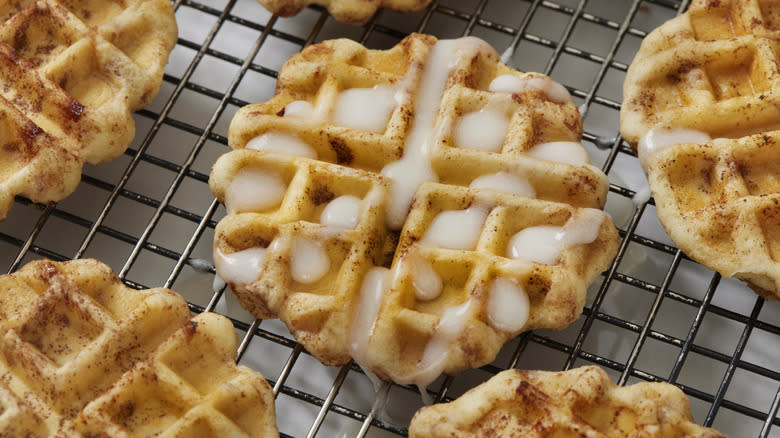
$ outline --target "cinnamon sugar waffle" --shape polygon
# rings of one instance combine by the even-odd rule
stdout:
[[[521,371],[516,369],[504,371],[450,403],[424,407],[417,412],[410,425],[409,437],[428,438],[461,436],[484,437],[541,437],[564,436],[613,437],[725,437],[717,431],[693,423],[688,400],[679,388],[666,383],[640,383],[624,387],[617,387],[600,367],[587,366],[563,372]]]
[[[264,7],[273,13],[286,17],[298,14],[302,9],[311,4],[319,4],[325,6],[333,17],[340,22],[349,23],[361,23],[367,20],[380,8],[388,8],[403,12],[419,11],[429,4],[431,0],[258,0]]]
[[[260,374],[242,366],[235,366],[235,353],[238,345],[234,329],[229,320],[217,314],[203,313],[190,320],[144,360],[124,375],[117,383],[87,406],[75,421],[75,428],[84,436],[97,436],[101,433],[111,437],[135,436],[230,437],[245,438],[278,436],[276,424],[272,389]]]
[[[134,136],[134,124],[130,113],[150,103],[161,86],[163,69],[177,36],[176,23],[169,0],[131,0],[124,2],[98,2],[82,0],[26,0],[0,4],[0,77],[4,85],[0,91],[0,184],[0,219],[5,217],[15,195],[22,194],[37,202],[49,202],[62,199],[76,188],[83,163],[95,164],[115,158],[127,148]]]
[[[14,274],[0,276],[0,436],[145,436],[149,433],[176,432],[175,436],[194,436],[192,425],[200,425],[202,434],[211,429],[215,433],[197,436],[227,436],[220,432],[244,430],[244,437],[275,429],[272,398],[261,376],[234,364],[236,337],[231,324],[219,315],[203,314],[192,320],[186,303],[181,296],[167,289],[134,290],[124,286],[108,267],[93,259],[60,263],[48,261],[31,262]],[[252,406],[251,420],[235,409]],[[138,419],[155,407],[154,419]],[[136,401],[144,403],[143,409],[134,407]]]
[[[776,54],[776,40],[780,35],[780,12],[771,2],[754,0],[693,1],[688,12],[664,24],[646,37],[627,74],[624,87],[624,102],[621,112],[621,134],[634,146],[647,173],[661,222],[675,243],[693,259],[719,272],[725,277],[737,276],[765,298],[777,299],[780,292],[780,239],[776,223],[778,192],[776,173],[779,158],[774,151],[780,125],[780,78]]]
[[[586,286],[605,268],[616,251],[618,235],[610,219],[599,209],[606,199],[607,177],[591,165],[580,142],[581,120],[565,89],[543,75],[517,73],[501,63],[495,50],[476,38],[437,42],[432,36],[413,34],[388,51],[372,51],[345,39],[313,45],[290,59],[280,73],[276,96],[266,103],[243,107],[233,119],[228,138],[234,150],[217,160],[209,180],[213,192],[229,211],[217,227],[214,244],[217,273],[228,282],[243,306],[260,318],[281,317],[298,341],[325,365],[344,364],[351,357],[378,376],[404,383],[427,384],[442,372],[453,374],[491,361],[505,341],[523,331],[538,328],[563,328],[577,318],[583,308]],[[553,162],[549,158],[563,156],[571,162]]]
[[[621,112],[621,133],[626,141],[635,146],[650,129],[672,129],[683,128],[701,131],[713,136],[734,138],[749,134],[780,128],[780,95],[777,91],[780,80],[775,52],[776,38],[780,37],[780,10],[772,7],[773,2],[756,0],[693,0],[687,12],[665,23],[645,38],[624,80],[624,97]]]

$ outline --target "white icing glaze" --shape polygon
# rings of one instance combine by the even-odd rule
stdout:
[[[434,332],[425,349],[422,358],[418,364],[416,372],[410,376],[394,377],[397,382],[404,384],[414,384],[425,387],[438,377],[444,370],[452,345],[463,331],[467,322],[476,309],[477,305],[474,299],[470,298],[465,303],[448,308],[443,312]]]
[[[512,333],[519,331],[524,327],[528,319],[530,311],[530,304],[528,295],[522,286],[511,280],[502,278],[497,278],[493,282],[489,290],[489,296],[487,305],[488,321],[496,329]]]
[[[349,349],[351,357],[359,364],[365,364],[368,346],[385,292],[389,285],[390,272],[387,268],[373,267],[366,272],[361,286],[359,300],[354,310],[349,335]]]
[[[387,208],[387,223],[391,229],[400,229],[403,225],[417,187],[425,181],[437,181],[437,176],[431,167],[429,154],[439,132],[436,125],[436,118],[441,104],[441,100],[451,70],[456,66],[459,59],[473,55],[487,46],[485,42],[473,37],[468,37],[455,40],[440,40],[433,46],[425,64],[420,84],[417,90],[411,131],[404,146],[404,154],[401,160],[389,164],[380,172],[393,181]]]
[[[549,142],[536,145],[526,152],[526,155],[539,159],[564,163],[577,166],[589,164],[589,156],[587,151],[580,142],[574,142],[562,141],[560,142]]]
[[[493,92],[512,93],[519,93],[527,90],[527,87],[525,79],[510,74],[507,74],[495,77],[489,85],[488,90]]]
[[[636,191],[634,196],[632,197],[632,201],[636,207],[638,207],[648,202],[652,195],[649,185],[646,183]]]
[[[309,145],[295,135],[277,132],[267,132],[252,139],[246,144],[246,148],[265,151],[271,151],[300,156],[307,158],[316,159],[317,155],[316,151]]]
[[[358,363],[361,368],[371,383],[375,392],[378,396],[379,391],[383,388],[389,388],[389,383],[382,380],[374,373],[364,368]],[[382,411],[385,411],[384,403],[379,403],[382,405],[377,408],[372,407],[372,409],[380,409],[377,415],[377,417],[382,414],[387,415],[387,413]],[[354,433],[349,434],[345,434],[343,438],[348,438],[357,435]],[[375,399],[375,404],[381,400]]]
[[[236,284],[248,284],[257,280],[260,276],[265,259],[267,248],[255,247],[229,254],[224,254],[218,249],[214,251],[214,258],[215,266],[218,277],[229,283]],[[215,286],[218,285],[215,277]]]
[[[567,248],[577,245],[591,243],[598,237],[599,230],[606,214],[600,210],[592,208],[583,208],[580,213],[569,220],[563,227],[563,235],[561,239],[562,244]]]
[[[520,93],[533,90],[538,90],[544,93],[550,101],[558,103],[574,103],[567,89],[557,82],[547,77],[529,77],[523,78],[513,75],[508,74],[496,77],[489,86],[489,91],[511,93]]]
[[[406,158],[389,164],[382,169],[381,174],[389,178],[393,181],[387,203],[386,218],[388,226],[392,229],[399,229],[403,226],[415,193],[417,187],[421,184],[428,181],[436,181],[439,179],[430,166],[429,162],[423,159],[415,161]]]
[[[215,274],[212,284],[212,290],[215,294],[220,292],[222,289],[226,287],[226,282],[218,275],[220,274]]]
[[[676,144],[685,143],[705,143],[710,141],[711,137],[706,133],[689,129],[678,129],[666,130],[653,128],[640,138],[637,149],[638,158],[643,169],[647,170],[648,161],[652,155],[661,150]]]
[[[510,65],[515,48],[515,47],[511,45],[501,53],[501,61],[505,64]]]
[[[332,119],[335,124],[346,127],[376,133],[381,133],[385,131],[388,121],[399,100],[396,96],[397,92],[394,88],[384,85],[378,85],[372,88],[354,88],[343,91],[338,98],[333,112]]]
[[[306,101],[298,100],[289,103],[285,108],[284,117],[291,117],[312,118],[314,114],[314,106],[310,102]]]
[[[188,259],[188,262],[193,269],[197,272],[206,273],[210,273],[214,267],[209,261],[201,258],[192,257]]]
[[[455,145],[462,148],[474,149],[491,152],[499,152],[505,138],[509,125],[509,120],[505,113],[496,109],[488,108],[483,108],[482,110],[469,113],[459,118],[455,124],[454,137]]]
[[[290,270],[292,279],[301,283],[313,283],[325,276],[330,268],[330,259],[324,248],[317,242],[304,238],[296,237],[293,241],[290,259]]]
[[[558,257],[562,249],[558,237],[563,227],[545,225],[526,228],[517,233],[510,239],[507,250],[507,257],[516,259],[520,258],[529,260],[543,264],[553,264]]]
[[[471,188],[484,189],[491,189],[503,192],[530,198],[535,198],[536,195],[534,187],[529,183],[527,179],[513,173],[507,172],[500,172],[493,174],[483,175],[473,180],[470,185]]]
[[[434,402],[434,398],[427,392],[426,385],[416,384],[417,387],[424,405],[428,406],[433,404]]]
[[[229,213],[248,211],[255,211],[260,212],[278,206],[283,201],[287,187],[279,173],[273,170],[269,170],[246,167],[239,170],[230,183],[225,194],[225,206]]]
[[[526,228],[515,234],[510,240],[507,250],[507,257],[527,259],[542,264],[554,264],[563,250],[581,244],[587,244],[593,242],[598,236],[599,230],[605,217],[605,213],[597,209],[586,208],[572,218],[562,227],[546,225]]]
[[[230,296],[230,294],[225,294],[226,296],[216,302],[211,311],[211,312],[226,315],[230,313],[230,310],[228,309],[227,300],[227,296]]]
[[[353,229],[358,225],[361,205],[361,200],[355,196],[345,195],[333,199],[322,211],[320,219],[320,224],[324,226],[349,229]]]
[[[446,248],[465,250],[473,250],[476,245],[489,211],[483,207],[474,206],[464,210],[444,211],[437,215],[432,222],[429,228],[423,237],[423,241]]]
[[[438,298],[442,291],[443,287],[443,283],[441,278],[429,261],[425,259],[418,254],[413,252],[408,255],[409,259],[408,262],[411,266],[412,283],[415,291],[415,295],[418,300],[425,301],[429,301]]]

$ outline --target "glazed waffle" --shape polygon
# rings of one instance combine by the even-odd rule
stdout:
[[[425,182],[418,190],[393,262],[393,275],[373,329],[372,341],[378,344],[367,349],[367,360],[375,374],[403,383],[432,380],[442,372],[453,375],[463,370],[491,362],[503,344],[521,332],[538,329],[561,329],[575,321],[584,307],[586,287],[608,264],[616,249],[617,235],[614,226],[600,210],[575,208],[561,203],[554,203],[499,193],[482,193],[465,188]],[[522,231],[540,226],[565,226],[579,221],[595,221],[597,232],[593,241],[566,249],[554,264],[534,263],[520,259],[507,259],[507,249],[513,236]],[[427,243],[434,218],[441,213],[483,208],[488,213],[473,249],[447,248]],[[458,306],[465,312],[460,333],[446,357],[446,364],[430,364],[433,346],[442,336],[445,324],[443,314]],[[505,306],[511,312],[516,310],[512,301],[497,299],[496,285],[505,281],[520,286],[527,296],[527,316],[523,325],[520,311],[503,321],[517,325],[503,326],[499,321],[501,313],[492,306]],[[433,300],[420,299],[415,283],[421,266],[431,266],[442,279],[442,294]],[[459,323],[457,316],[449,321]],[[466,226],[459,232],[468,233]]]
[[[0,277],[0,435],[5,436],[88,436],[144,436],[148,432],[178,431],[176,436],[195,436],[192,425],[201,424],[203,433],[210,428],[217,432],[204,436],[224,436],[222,430],[268,431],[271,426],[257,422],[273,422],[273,410],[268,408],[270,395],[255,393],[265,387],[260,376],[234,364],[236,339],[231,324],[220,316],[203,314],[191,321],[187,305],[182,297],[167,289],[133,290],[124,286],[108,267],[94,260],[80,260],[61,263],[46,261],[31,262],[16,273]],[[263,408],[253,411],[251,420],[235,412],[236,406]],[[154,420],[137,421],[151,407],[155,407]],[[144,410],[133,406],[134,397],[143,398]],[[248,386],[236,389],[240,382],[247,382]]]
[[[27,0],[0,4],[0,73],[4,86],[0,93],[0,139],[4,145],[0,152],[0,219],[5,217],[15,195],[22,194],[37,202],[47,202],[59,200],[71,193],[79,182],[82,163],[99,163],[115,158],[127,148],[134,136],[134,124],[130,113],[150,103],[161,86],[163,69],[178,34],[171,4],[168,0],[132,0],[124,2],[98,2],[83,0]]]
[[[411,12],[420,10],[429,4],[431,0],[258,0],[262,5],[273,13],[286,17],[298,14],[302,9],[311,4],[319,4],[325,6],[333,17],[340,22],[358,24],[366,21],[380,8],[388,8],[403,12]]]
[[[212,170],[210,186],[229,212],[217,226],[214,245],[217,273],[230,284],[242,305],[259,317],[281,317],[298,341],[326,365],[344,364],[352,357],[367,370],[398,382],[426,384],[443,371],[453,373],[490,362],[507,339],[531,328],[562,328],[580,316],[587,285],[605,268],[617,249],[618,233],[602,211],[608,185],[604,174],[589,164],[579,141],[581,120],[566,90],[542,75],[517,73],[500,63],[497,53],[477,38],[438,42],[432,37],[414,33],[389,51],[372,51],[346,39],[317,44],[290,58],[280,73],[276,96],[266,103],[244,107],[234,117],[228,136],[234,150],[220,158]],[[527,228],[545,226],[575,229],[589,223],[589,237],[563,248],[547,262],[534,263],[525,255],[514,261],[506,255],[514,235]],[[494,111],[506,118],[505,135],[496,136],[493,152],[456,147],[469,136],[458,132],[464,120]],[[547,161],[537,145],[551,142],[584,154],[583,161],[572,164]],[[491,295],[501,296],[519,314],[492,318]],[[467,227],[454,244],[434,230],[454,221]],[[423,266],[418,276],[434,286],[415,284],[417,266]],[[500,84],[521,84],[513,93],[495,85]],[[357,122],[342,114],[352,109],[361,115]],[[413,168],[407,173],[394,174],[398,165]],[[441,360],[429,365],[437,348]],[[450,330],[446,321],[454,321],[459,328]],[[430,163],[430,172],[419,168],[421,163]],[[373,114],[371,109],[384,108],[384,114]]]
[[[776,128],[780,127],[780,96],[777,92],[780,79],[775,52],[780,10],[767,1],[694,1],[687,13],[666,23],[646,37],[627,74],[624,87],[624,102],[621,112],[621,134],[635,147],[646,170],[661,222],[677,245],[693,259],[719,272],[725,277],[737,276],[766,298],[777,299],[780,290],[779,239],[776,222],[778,191],[776,179],[777,155],[771,151],[778,137]]]
[[[666,383],[640,383],[625,387],[616,386],[601,367],[587,366],[563,372],[506,370],[498,374],[485,383],[467,392],[453,402],[424,407],[417,412],[410,425],[409,436],[414,438],[466,436],[506,436],[540,437],[559,436],[616,437],[725,437],[717,431],[697,425],[693,421],[688,400],[679,388]]]

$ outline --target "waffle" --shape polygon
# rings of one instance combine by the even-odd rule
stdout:
[[[777,299],[780,292],[780,239],[776,222],[778,191],[776,176],[778,157],[773,151],[780,126],[780,80],[775,49],[780,32],[780,10],[770,2],[747,1],[693,1],[687,13],[667,22],[647,36],[626,75],[621,120],[621,133],[636,149],[646,171],[661,222],[677,245],[692,258],[726,277],[735,276],[766,298]]]
[[[273,13],[285,17],[296,15],[307,6],[311,4],[319,4],[325,6],[333,17],[340,22],[358,24],[366,21],[380,8],[388,8],[403,12],[419,11],[429,4],[431,0],[258,0],[264,7]]]
[[[626,76],[624,83],[624,97],[621,112],[621,135],[634,147],[651,128],[664,129],[685,128],[704,132],[712,136],[733,138],[780,128],[780,94],[776,91],[780,82],[775,52],[776,38],[780,37],[780,12],[771,2],[755,0],[694,0],[686,13],[668,21],[645,38]]]
[[[93,259],[60,263],[47,261],[31,262],[16,273],[0,277],[0,436],[44,437],[48,436],[121,437],[158,435],[164,432],[174,436],[257,436],[273,436],[275,425],[270,389],[259,374],[235,365],[236,337],[231,323],[219,315],[203,314],[191,320],[187,304],[181,296],[167,289],[134,290],[124,286],[108,267]],[[144,409],[135,408],[140,401]]]
[[[582,310],[587,286],[607,265],[617,250],[618,235],[610,219],[602,211],[608,184],[604,173],[587,163],[587,155],[579,142],[582,121],[566,90],[543,75],[518,73],[500,63],[497,52],[477,38],[438,42],[432,37],[415,33],[388,51],[372,51],[345,39],[317,44],[290,58],[280,73],[276,96],[268,102],[244,107],[235,114],[228,135],[233,150],[219,158],[211,171],[210,188],[228,210],[215,232],[214,258],[218,273],[232,288],[242,305],[258,318],[280,317],[296,339],[325,365],[345,364],[351,358],[379,377],[403,383],[427,384],[442,372],[451,374],[490,362],[507,339],[534,328],[561,329],[576,319]],[[477,146],[462,127],[475,122],[483,127],[504,125],[499,135],[480,136]],[[581,160],[572,164],[545,159],[561,150]],[[551,250],[539,258],[523,251],[534,246]],[[557,232],[568,237],[547,245]],[[446,231],[453,226],[464,227],[464,233]],[[361,116],[357,122],[348,116],[351,109]]]
[[[77,430],[84,436],[97,436],[101,433],[110,437],[153,436],[224,437],[269,437],[278,436],[275,419],[273,394],[269,385],[259,374],[245,367],[234,365],[237,344],[235,330],[229,320],[217,314],[205,313],[195,317],[175,333],[149,356],[127,373],[112,387],[89,404],[79,415],[75,422]]]
[[[554,436],[625,437],[725,437],[720,432],[694,424],[687,398],[677,387],[666,383],[640,383],[625,387],[617,387],[602,368],[594,366],[587,366],[563,372],[523,371],[514,369],[501,372],[483,384],[467,392],[453,402],[424,407],[415,414],[409,429],[409,436],[415,438],[467,436],[474,437],[550,437]]]
[[[6,216],[15,195],[21,194],[37,202],[49,202],[62,199],[76,189],[83,163],[95,164],[115,158],[125,150],[134,136],[134,124],[130,113],[150,103],[161,86],[163,69],[177,36],[176,22],[169,0],[130,0],[123,2],[98,2],[83,0],[6,1],[0,8],[0,73],[4,86],[0,94],[0,140],[4,145],[0,152],[0,220]]]

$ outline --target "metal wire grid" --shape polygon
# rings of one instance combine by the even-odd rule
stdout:
[[[687,1],[655,0],[614,2],[610,0],[436,0],[424,12],[404,15],[382,10],[362,27],[338,25],[320,7],[310,7],[293,19],[281,19],[265,12],[252,0],[175,1],[180,33],[159,97],[149,108],[136,114],[137,139],[124,156],[112,163],[86,169],[77,193],[55,205],[39,205],[19,196],[7,220],[0,225],[0,266],[10,273],[29,260],[44,257],[59,260],[91,256],[109,263],[129,286],[142,288],[164,285],[183,293],[194,312],[216,310],[230,317],[243,338],[239,350],[239,361],[263,372],[274,387],[282,436],[402,436],[420,401],[414,389],[386,384],[376,397],[358,367],[324,368],[311,358],[278,322],[253,320],[223,290],[212,292],[213,265],[209,264],[213,229],[224,212],[207,189],[208,171],[216,156],[227,151],[226,128],[236,108],[270,97],[278,68],[289,55],[316,41],[345,35],[374,48],[387,48],[413,30],[447,37],[473,34],[486,39],[500,50],[509,46],[513,54],[511,64],[519,69],[541,71],[567,85],[584,113],[586,147],[612,181],[607,207],[619,226],[622,240],[616,260],[592,288],[583,316],[567,331],[526,333],[507,345],[493,364],[454,378],[441,378],[428,388],[438,400],[449,400],[507,367],[563,369],[590,363],[601,365],[622,384],[638,381],[670,381],[690,396],[696,421],[735,436],[779,436],[780,372],[776,369],[780,305],[759,299],[738,282],[723,279],[689,260],[667,238],[656,221],[653,201],[636,206],[629,200],[644,182],[634,156],[617,134],[621,81],[641,38],[651,29],[687,8]]]

